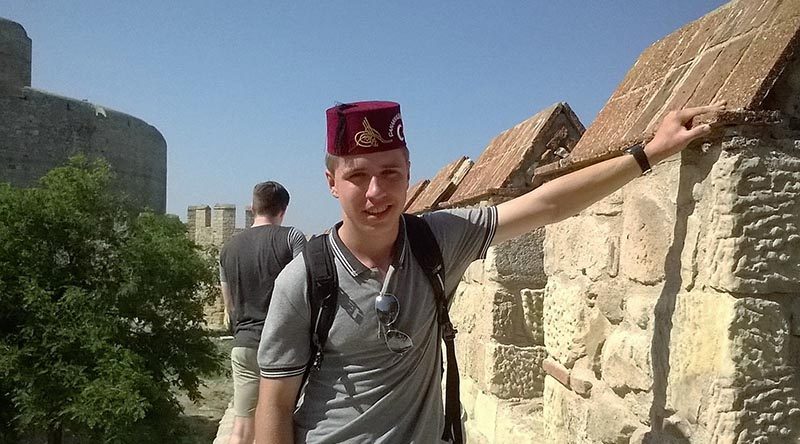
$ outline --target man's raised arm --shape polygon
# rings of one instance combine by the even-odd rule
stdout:
[[[299,389],[302,382],[302,375],[290,377],[280,378],[261,378],[259,388],[259,394],[255,417],[255,444],[294,444],[294,433],[293,414]]]
[[[626,155],[603,161],[555,179],[521,196],[498,205],[498,227],[492,244],[496,244],[515,237],[547,224],[558,222],[576,214],[615,191],[642,173],[641,168],[633,156]],[[708,125],[692,126],[692,119],[701,114],[725,110],[725,101],[708,106],[685,109],[668,113],[651,141],[645,146],[644,151],[649,161],[653,165],[681,151],[692,141],[707,133],[710,129]]]

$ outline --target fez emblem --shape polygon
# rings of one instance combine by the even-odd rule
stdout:
[[[360,147],[366,148],[379,147],[379,143],[387,144],[391,142],[390,140],[383,139],[379,133],[373,128],[370,125],[366,117],[362,121],[364,130],[357,132],[354,137],[356,145]]]

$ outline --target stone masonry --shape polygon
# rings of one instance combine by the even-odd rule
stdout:
[[[535,117],[496,138],[447,198],[422,209],[495,204],[518,195],[560,175],[620,154],[623,147],[649,140],[664,115],[671,110],[726,98],[729,111],[701,118],[714,130],[703,140],[575,217],[490,249],[487,259],[471,265],[457,291],[451,313],[459,333],[457,343],[469,442],[592,443],[800,443],[800,177],[800,33],[800,2],[796,0],[735,0],[689,24],[646,49],[585,134],[580,125],[547,128],[541,135],[514,144],[521,127],[537,128]],[[445,189],[434,180],[419,183],[409,197],[416,207],[427,189]]]
[[[30,186],[51,169],[64,164],[69,157],[79,154],[107,159],[116,176],[115,187],[126,194],[137,204],[164,213],[166,205],[166,143],[163,137],[154,127],[135,117],[84,101],[59,96],[31,88],[31,41],[23,27],[16,23],[0,18],[0,182],[8,182],[15,186]]]
[[[644,52],[564,164],[541,167],[536,173],[545,179],[618,154],[620,148],[637,141],[647,141],[667,110],[727,99],[729,112],[702,118],[715,128],[709,137],[574,218],[546,228],[544,326],[548,360],[544,394],[545,442],[582,443],[800,443],[799,367],[800,341],[794,328],[800,297],[800,195],[800,136],[796,93],[799,87],[796,50],[800,23],[800,1],[733,1],[654,44]]]
[[[542,318],[544,288],[547,282],[542,261],[544,230],[534,232],[491,248],[485,261],[477,261],[469,267],[455,295],[450,315],[458,329],[457,350],[461,376],[461,398],[467,418],[466,426],[470,442],[498,443],[503,442],[536,443],[542,432],[541,418],[542,412],[541,398],[544,386],[544,372],[541,367],[546,354]],[[534,187],[533,172],[536,167],[553,159],[553,151],[560,150],[567,153],[575,146],[585,129],[566,103],[557,103],[505,131],[492,140],[474,165],[464,157],[444,167],[420,192],[409,193],[409,209],[412,213],[446,207],[464,207],[499,203],[529,191]]]
[[[236,227],[236,206],[231,204],[216,204],[212,207],[207,205],[197,205],[189,206],[187,210],[187,230],[189,238],[206,249],[208,253],[217,256],[224,243],[234,235],[243,230]],[[227,328],[225,322],[227,316],[221,294],[214,303],[205,308],[205,317],[209,328],[215,330],[223,330]],[[246,208],[245,213],[245,227],[252,226],[254,217],[251,208]]]
[[[800,222],[800,143],[797,130],[773,128],[776,138],[763,138],[764,129],[739,126],[722,131],[705,145],[706,152],[694,150],[658,167],[652,175],[638,180],[578,216],[546,229],[545,268],[548,280],[544,298],[545,344],[557,370],[544,381],[545,442],[612,442],[771,443],[798,442],[800,427],[798,364],[800,337],[791,334],[800,296],[800,237],[796,235]],[[557,371],[566,372],[568,382],[558,381]],[[585,248],[564,248],[577,242]]]

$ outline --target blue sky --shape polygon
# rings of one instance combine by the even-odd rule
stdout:
[[[0,0],[0,16],[22,23],[33,41],[33,87],[103,105],[138,117],[160,129],[168,144],[167,211],[184,217],[188,204],[235,203],[240,209],[238,224],[254,183],[276,179],[289,189],[292,199],[285,223],[309,233],[319,232],[340,218],[338,203],[329,195],[324,179],[325,109],[337,102],[375,99],[400,101],[412,160],[412,181],[433,176],[440,168],[463,154],[476,159],[494,136],[557,101],[567,101],[587,128],[644,48],[726,2],[721,0],[497,1],[432,1],[378,2],[333,0],[324,2],[186,1],[129,1]]]

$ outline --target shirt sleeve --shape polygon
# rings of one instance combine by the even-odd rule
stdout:
[[[288,234],[288,243],[289,247],[292,252],[292,256],[296,257],[301,254],[306,244],[306,237],[301,231],[296,228],[292,227]]]
[[[441,250],[444,264],[446,281],[445,285],[447,294],[452,294],[469,264],[476,260],[485,258],[487,251],[493,240],[497,226],[497,211],[495,206],[469,209],[462,209],[444,210],[428,213],[422,216],[428,223],[438,242]]]
[[[261,376],[265,378],[281,378],[302,375],[307,365],[310,354],[310,311],[306,295],[306,272],[302,254],[287,265],[276,279],[272,297],[263,328],[258,351],[258,360]]]

